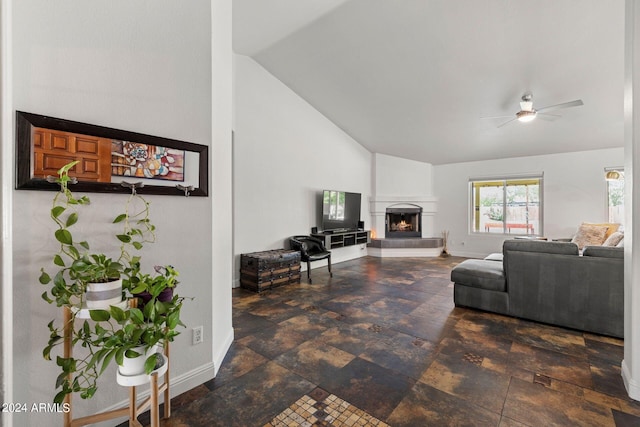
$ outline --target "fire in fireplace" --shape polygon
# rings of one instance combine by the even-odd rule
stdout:
[[[385,238],[422,238],[422,208],[386,208],[385,231]]]

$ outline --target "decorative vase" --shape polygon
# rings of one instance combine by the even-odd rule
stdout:
[[[143,346],[136,347],[131,350],[138,352],[139,356],[132,358],[124,356],[122,365],[118,367],[118,371],[120,375],[129,376],[141,375],[145,372],[144,365],[147,358],[156,353],[158,349],[158,345],[154,345],[145,352]]]
[[[98,309],[109,310],[110,305],[116,305],[122,301],[122,279],[118,279],[113,281],[104,283],[88,283],[85,296],[87,308],[90,309]]]

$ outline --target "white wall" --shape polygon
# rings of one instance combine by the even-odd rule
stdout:
[[[437,230],[449,230],[449,248],[453,255],[476,257],[485,256],[492,252],[500,252],[505,235],[485,235],[469,233],[470,205],[468,183],[470,177],[510,175],[521,173],[544,172],[543,196],[544,200],[543,234],[550,238],[572,237],[581,222],[604,222],[607,218],[606,181],[604,179],[604,168],[624,165],[624,148],[560,154],[453,164],[434,166],[435,194],[439,201],[439,207],[435,222]]]
[[[373,161],[374,175],[374,193],[376,197],[392,196],[396,197],[403,196],[433,196],[433,166],[428,163],[381,154],[375,152]]]
[[[625,217],[630,219],[625,225],[625,229],[624,302],[624,358],[621,364],[621,373],[627,392],[632,399],[640,400],[640,330],[639,326],[640,308],[640,229],[633,220],[640,216],[640,199],[637,195],[640,184],[640,176],[637,172],[640,168],[640,98],[640,57],[636,53],[640,44],[640,10],[636,1],[628,0],[625,3],[625,69],[624,119],[625,173]]]
[[[213,279],[210,283],[204,282],[202,285],[212,287],[211,299],[203,314],[208,315],[211,322],[211,342],[206,344],[213,349],[213,361],[216,374],[233,340],[231,285],[233,281],[233,233],[229,225],[233,220],[233,180],[232,135],[233,113],[233,63],[232,40],[232,0],[215,0],[211,2],[212,26],[211,33],[212,43],[212,129],[212,176],[213,182],[211,195],[209,200],[213,205],[213,230],[210,242],[200,234],[199,239],[213,247],[211,265]]]
[[[9,402],[13,401],[12,387],[13,379],[13,354],[12,335],[13,331],[12,280],[13,276],[11,214],[12,209],[13,145],[13,114],[11,76],[12,72],[11,37],[12,32],[11,13],[11,1],[0,2],[0,139],[1,143],[0,148],[0,206],[2,210],[0,230],[0,303],[1,307],[0,324],[2,332],[0,332],[0,355],[2,362],[0,369],[0,401]],[[5,412],[0,415],[0,425],[12,425],[13,413]]]
[[[220,231],[219,223],[231,221],[230,207],[231,39],[229,23],[215,28],[216,43],[213,49],[216,66],[212,71],[212,15],[216,25],[231,21],[230,0],[176,2],[169,0],[105,0],[88,2],[79,0],[15,0],[13,4],[13,73],[14,109],[208,145],[212,148],[213,189],[209,198],[150,196],[153,219],[158,228],[158,242],[143,251],[143,262],[149,270],[153,264],[170,263],[181,271],[180,293],[196,299],[185,303],[183,320],[187,327],[172,348],[173,395],[177,394],[211,378],[232,337],[230,287],[231,235]],[[50,265],[50,258],[55,246],[50,238],[52,229],[48,213],[53,192],[13,191],[13,287],[14,325],[14,371],[13,400],[23,402],[52,402],[57,371],[55,363],[44,361],[40,353],[48,338],[47,321],[61,316],[61,311],[39,299],[43,290],[37,280],[41,266]],[[115,370],[113,366],[101,380],[96,396],[90,402],[75,398],[74,416],[81,416],[126,401],[126,390],[115,384]],[[92,206],[84,210],[79,225],[86,232],[94,232],[120,210],[127,195],[90,194]],[[61,414],[14,415],[15,425],[62,425]],[[205,345],[191,346],[191,327],[204,325]],[[92,249],[108,251],[109,234],[100,231],[100,242]],[[223,204],[211,208],[217,193]],[[218,115],[212,125],[212,109]],[[3,162],[3,167],[13,167],[12,162]],[[213,253],[221,259],[212,263]]]
[[[381,154],[375,152],[372,157],[372,179],[374,184],[372,197],[370,201],[370,208],[372,219],[371,228],[373,237],[384,238],[386,226],[386,209],[393,206],[398,207],[422,207],[422,237],[432,237],[437,235],[434,231],[434,217],[437,210],[437,201],[433,194],[433,164]]]
[[[235,274],[238,280],[239,254],[285,247],[288,237],[298,234],[309,234],[312,226],[320,226],[319,219],[320,206],[317,199],[319,193],[324,189],[362,193],[361,219],[370,224],[367,202],[371,187],[371,154],[350,137],[249,57],[235,55],[234,223],[234,251],[237,256]],[[366,251],[357,246],[332,251],[332,263],[364,255]],[[316,261],[311,268],[327,265]]]

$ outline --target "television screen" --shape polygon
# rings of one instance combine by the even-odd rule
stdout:
[[[323,230],[356,230],[360,220],[361,200],[361,193],[352,193],[340,191],[324,190],[323,194],[322,213],[322,226]]]

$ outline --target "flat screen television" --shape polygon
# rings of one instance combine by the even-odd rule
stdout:
[[[324,231],[356,230],[360,220],[361,206],[361,194],[341,191],[327,190],[323,190],[322,215],[322,227]]]

